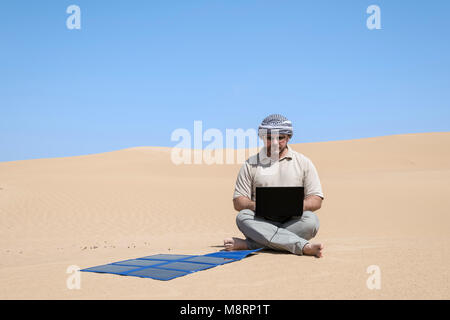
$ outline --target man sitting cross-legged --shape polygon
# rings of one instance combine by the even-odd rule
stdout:
[[[297,255],[306,255],[322,257],[323,244],[309,242],[316,234],[319,228],[319,221],[317,215],[313,212],[320,209],[324,197],[317,171],[312,162],[306,157],[290,148],[287,144],[293,133],[291,122],[283,116],[275,114],[265,118],[259,127],[259,134],[264,142],[264,146],[258,154],[251,157],[245,162],[240,171],[237,178],[233,200],[235,210],[239,211],[236,220],[239,230],[245,235],[245,239],[233,237],[224,240],[225,250],[242,250],[262,248],[266,247],[277,250],[288,251]],[[292,217],[285,219],[277,217],[255,217],[255,199],[256,187],[267,187],[270,186],[297,186],[304,187],[305,195],[303,213],[301,217]],[[278,199],[281,207],[283,203],[283,198]]]

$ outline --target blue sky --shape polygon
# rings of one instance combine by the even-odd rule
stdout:
[[[173,146],[177,144],[169,139],[176,128],[193,129],[193,120],[203,120],[203,129],[256,128],[264,117],[272,113],[281,113],[293,121],[295,131],[292,143],[339,140],[408,133],[450,131],[450,1],[367,1],[363,0],[325,1],[207,0],[91,1],[33,1],[2,1],[0,13],[0,161],[69,156],[103,152],[137,146]],[[74,4],[81,8],[81,30],[70,30],[66,27],[67,7]],[[374,3],[381,8],[381,30],[368,30],[366,8]]]

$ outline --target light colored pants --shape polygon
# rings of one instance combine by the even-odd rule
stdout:
[[[252,250],[254,249],[267,247],[272,249],[279,250],[288,251],[294,254],[303,255],[303,248],[317,233],[320,224],[317,216],[311,211],[305,211],[300,218],[295,217],[285,222],[277,222],[265,219],[261,217],[255,217],[255,213],[252,210],[246,209],[239,212],[236,219],[237,226],[241,232],[245,235],[248,248]]]

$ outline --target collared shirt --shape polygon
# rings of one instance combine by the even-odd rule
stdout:
[[[285,156],[279,159],[272,159],[267,156],[265,147],[257,154],[251,157],[243,164],[237,177],[233,199],[244,196],[255,202],[256,187],[279,186],[295,186],[304,187],[305,194],[305,198],[309,196],[314,195],[324,198],[317,170],[310,159],[287,146],[288,150]]]

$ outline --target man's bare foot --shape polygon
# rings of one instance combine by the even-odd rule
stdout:
[[[319,243],[307,243],[303,248],[303,254],[305,255],[314,256],[318,258],[321,258],[322,256],[322,251],[324,247],[324,245]]]
[[[228,238],[224,240],[224,244],[225,248],[226,251],[239,250],[247,250],[248,248],[246,241],[243,239],[242,239],[234,237],[232,238]]]

